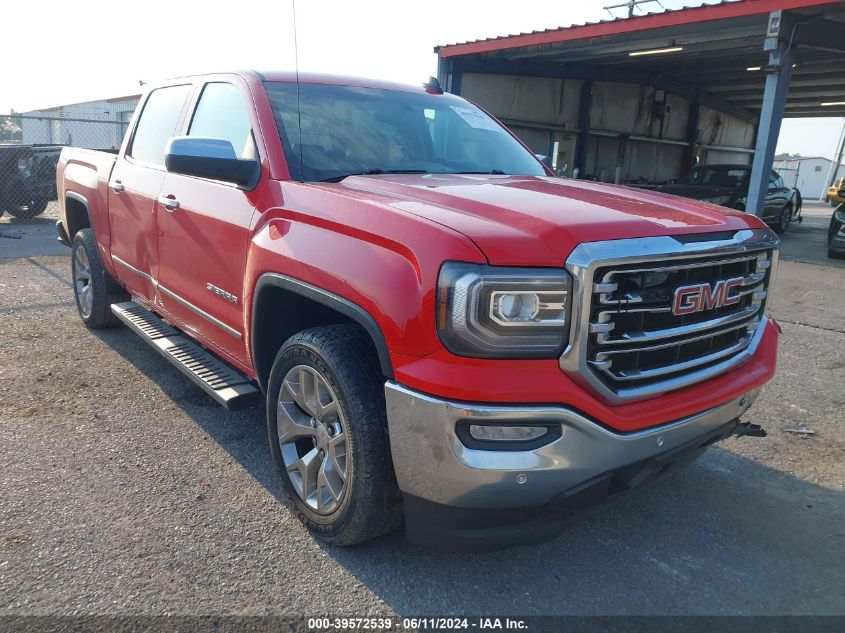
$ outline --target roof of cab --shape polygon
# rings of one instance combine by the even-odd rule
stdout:
[[[379,89],[396,90],[409,92],[426,93],[425,88],[421,85],[412,85],[375,79],[328,74],[310,73],[299,73],[298,79],[300,83],[326,84]],[[263,70],[265,71],[254,70],[253,72],[263,81],[290,82],[297,82],[297,76],[296,71]]]

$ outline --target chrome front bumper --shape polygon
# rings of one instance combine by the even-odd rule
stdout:
[[[392,456],[399,487],[405,494],[442,505],[482,509],[540,506],[551,502],[560,495],[605,474],[659,455],[666,455],[718,430],[744,413],[759,393],[757,389],[731,401],[690,417],[635,433],[623,434],[613,432],[565,407],[476,405],[447,401],[416,392],[390,381],[385,388]],[[456,435],[456,425],[469,421],[506,424],[536,422],[562,425],[562,435],[550,443],[532,450],[480,450],[466,447]]]

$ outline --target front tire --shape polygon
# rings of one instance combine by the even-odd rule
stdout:
[[[791,205],[786,205],[782,211],[779,219],[777,223],[774,227],[775,233],[782,234],[786,232],[791,224],[793,211]]]
[[[75,299],[80,318],[89,329],[99,329],[113,327],[121,323],[111,311],[111,305],[126,299],[125,293],[105,270],[100,259],[94,234],[91,227],[79,230],[74,237],[71,248],[72,277]]]
[[[267,393],[267,427],[271,456],[280,477],[287,506],[310,531],[323,540],[335,545],[354,545],[391,531],[401,523],[401,497],[393,470],[388,438],[383,380],[376,355],[365,332],[355,325],[332,325],[305,330],[288,339],[277,354],[271,371]]]

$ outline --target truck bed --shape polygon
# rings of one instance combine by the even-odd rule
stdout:
[[[62,148],[56,171],[57,194],[61,209],[59,222],[65,235],[73,235],[79,222],[87,221],[107,240],[109,235],[108,218],[108,184],[117,156],[111,152],[70,147]],[[82,204],[87,211],[85,220],[75,214],[74,204]]]

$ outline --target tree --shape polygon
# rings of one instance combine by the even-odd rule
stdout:
[[[22,130],[20,124],[20,120],[14,117],[15,111],[13,109],[10,115],[0,117],[0,141],[18,140],[22,140]]]

